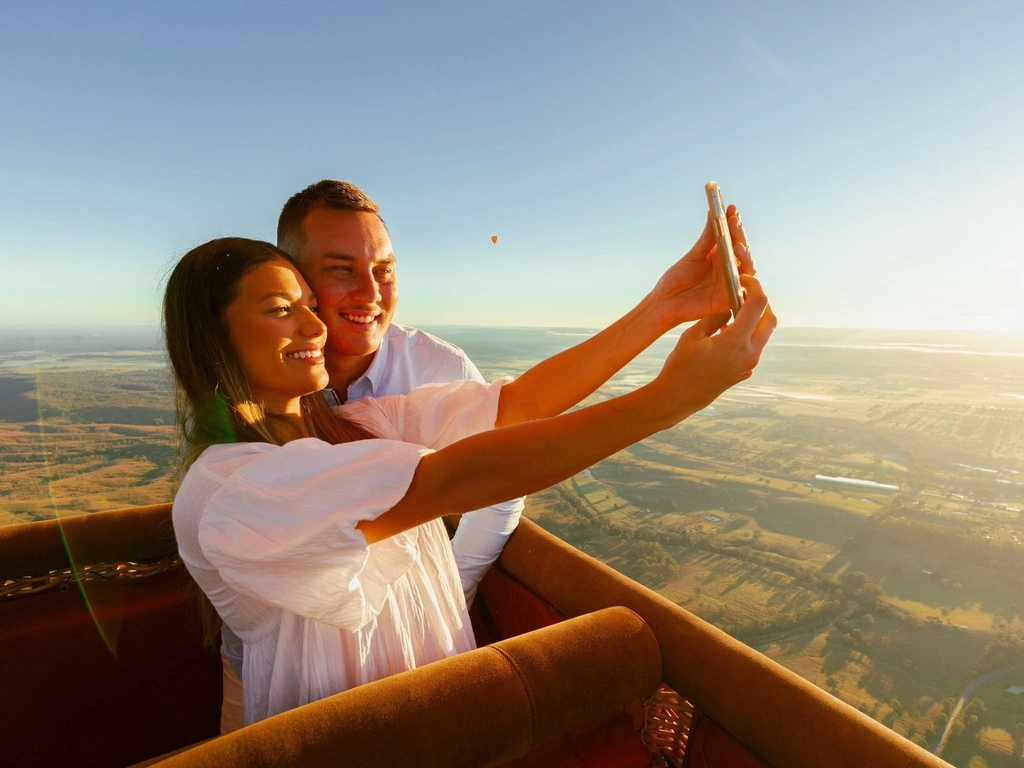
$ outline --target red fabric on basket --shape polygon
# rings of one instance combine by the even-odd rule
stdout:
[[[533,630],[553,625],[562,621],[566,618],[549,606],[543,599],[498,568],[491,568],[479,585],[477,597],[470,612],[477,643],[481,646],[520,635]]]
[[[503,764],[500,768],[646,768],[653,765],[653,757],[634,727],[631,716],[624,712],[616,712],[575,729],[562,736],[536,748],[522,758]]]
[[[767,768],[766,764],[750,752],[713,721],[705,718],[700,721],[691,734],[687,743],[685,768]]]
[[[217,650],[201,647],[193,595],[182,588],[181,566],[146,578],[85,582],[88,607],[77,588],[29,596],[0,604],[0,653],[4,660],[0,721],[9,726],[0,742],[0,765],[127,765],[217,735],[221,695],[220,664]],[[108,647],[99,627],[107,633]]]

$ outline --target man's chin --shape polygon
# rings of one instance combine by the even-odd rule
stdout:
[[[371,323],[365,328],[336,317],[332,322],[327,324],[327,332],[326,349],[350,356],[372,353],[379,345],[383,332],[376,323]]]
[[[380,339],[376,337],[372,339],[361,340],[356,343],[346,343],[335,346],[328,344],[324,351],[328,360],[342,358],[357,358],[372,355],[377,351],[380,345]]]
[[[328,372],[357,368],[368,366],[380,345],[380,337],[376,335],[371,339],[344,340],[336,345],[332,345],[329,340],[324,350],[326,366]]]

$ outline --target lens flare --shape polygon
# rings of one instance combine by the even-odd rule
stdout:
[[[56,521],[63,548],[68,559],[72,576],[76,584],[98,634],[112,656],[117,657],[116,642],[112,635],[105,631],[99,620],[91,600],[88,595],[78,567],[75,562],[61,519],[53,487],[53,474],[51,469],[50,452],[46,441],[41,402],[41,369],[38,358],[35,366],[35,393],[37,417],[36,425],[39,438],[40,453],[43,463],[47,494],[54,518]]]

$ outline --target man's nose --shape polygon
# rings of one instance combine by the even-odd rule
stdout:
[[[372,272],[358,275],[358,279],[350,294],[351,298],[360,301],[368,303],[379,303],[382,299],[379,284]]]

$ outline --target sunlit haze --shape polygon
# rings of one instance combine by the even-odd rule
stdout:
[[[655,0],[644,3],[348,3],[5,4],[0,25],[0,224],[5,238],[0,324],[155,323],[166,269],[186,250],[214,236],[238,235],[273,240],[279,208],[291,194],[324,176],[351,180],[379,203],[395,245],[402,291],[397,320],[412,325],[599,326],[626,311],[693,242],[704,220],[703,184],[713,178],[742,210],[764,283],[783,326],[1024,331],[1024,268],[1016,224],[1024,207],[1023,48],[1024,4],[1014,1],[979,3],[701,3]]]

